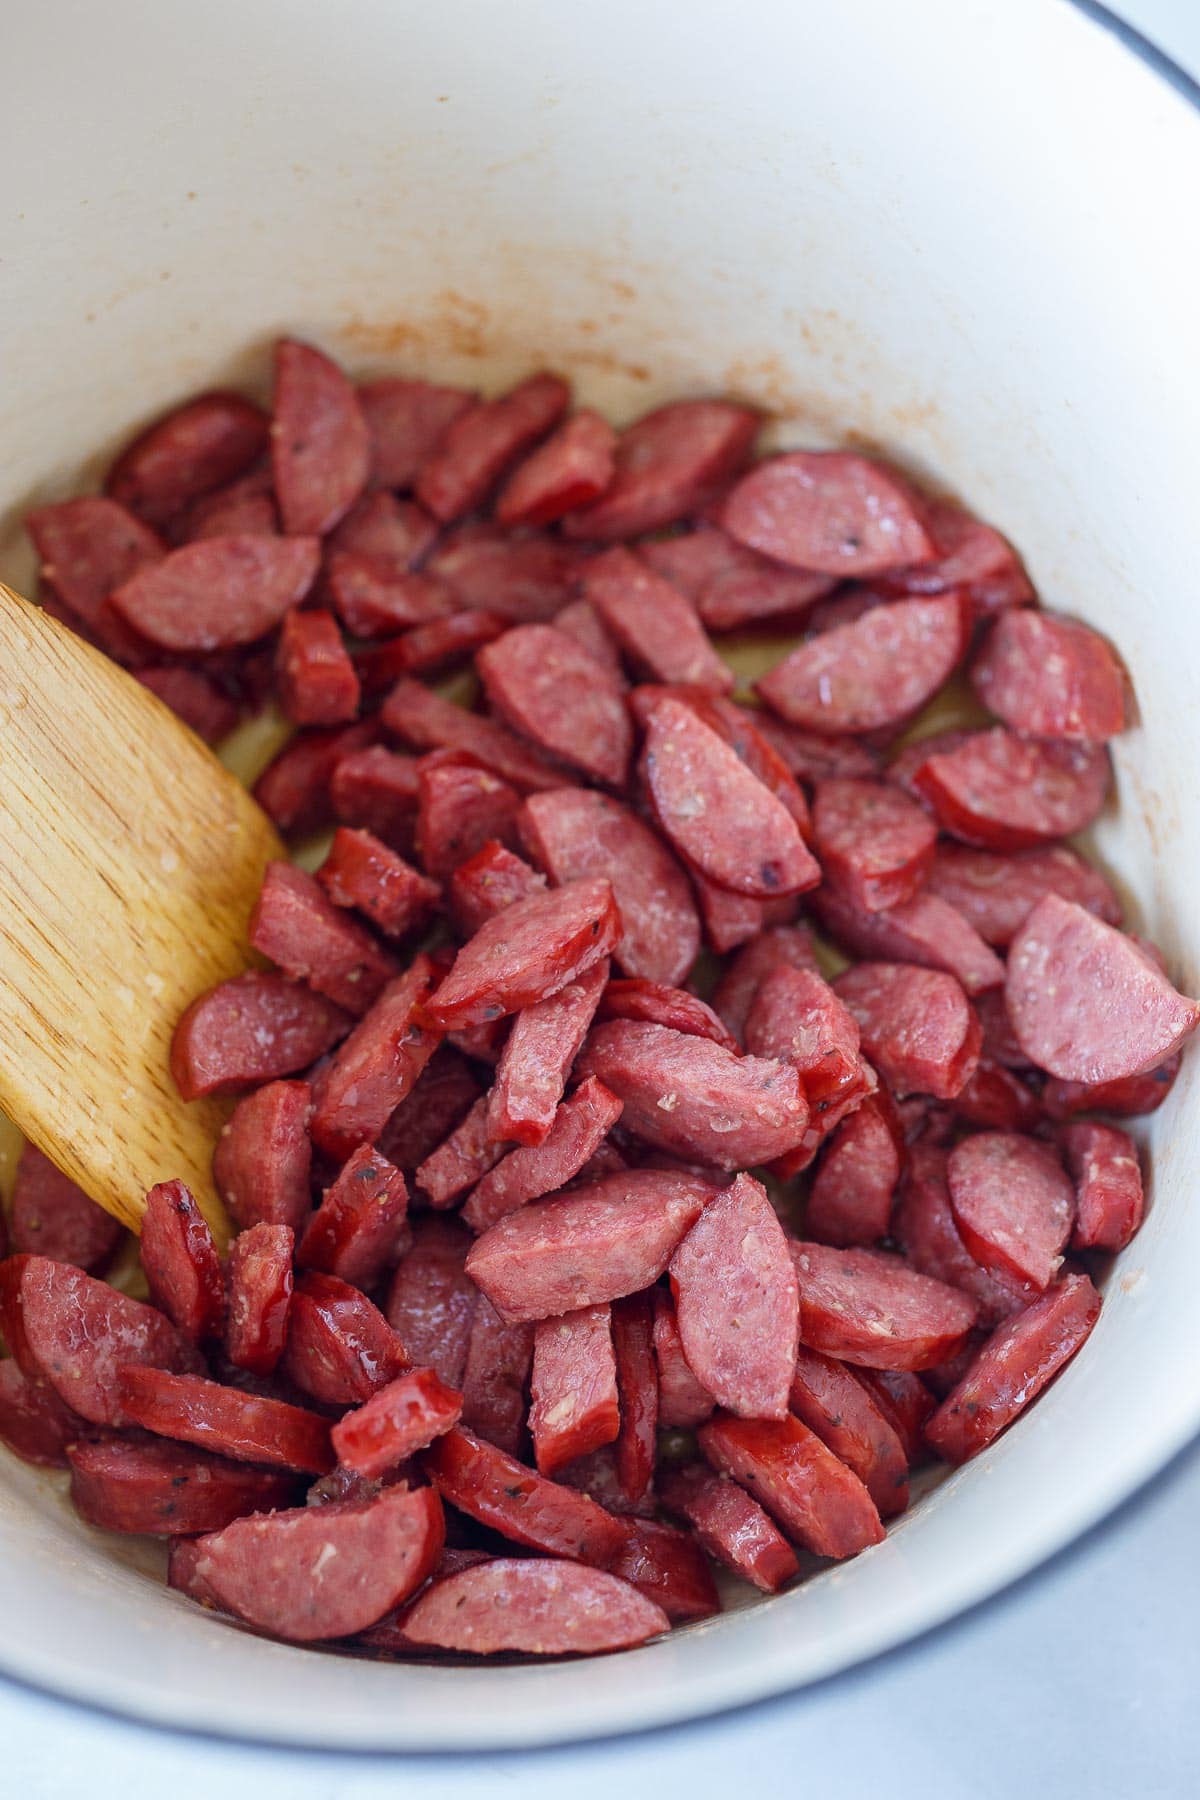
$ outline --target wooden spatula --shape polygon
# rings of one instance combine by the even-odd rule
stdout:
[[[229,1228],[210,1173],[213,1146],[228,1108],[216,1102],[183,1102],[174,1088],[167,1061],[174,1022],[197,993],[247,966],[246,927],[266,861],[284,853],[269,820],[216,758],[140,682],[0,583],[0,1104],[29,1137],[96,1201],[136,1231],[149,1185],[172,1177],[186,1181],[222,1242]]]

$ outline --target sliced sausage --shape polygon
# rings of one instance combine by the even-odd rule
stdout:
[[[293,1286],[294,1233],[287,1224],[258,1223],[239,1233],[232,1246],[228,1260],[225,1353],[230,1362],[257,1375],[267,1375],[276,1367],[284,1350]]]
[[[566,1464],[614,1440],[621,1424],[610,1306],[601,1304],[537,1322],[534,1341],[529,1422],[538,1472],[551,1477]]]
[[[963,587],[976,610],[986,615],[1010,606],[1022,606],[1036,599],[1035,591],[1012,546],[997,530],[950,501],[930,500],[925,504],[925,523],[936,545],[934,558],[879,576],[879,583],[886,591],[900,593],[935,593]]]
[[[398,682],[385,702],[381,716],[385,729],[421,749],[442,748],[462,751],[523,792],[558,787],[563,774],[504,727],[467,711],[407,677]]]
[[[167,523],[192,502],[240,476],[267,449],[269,424],[259,408],[238,394],[216,390],[202,394],[165,415],[140,433],[121,453],[108,471],[105,486],[111,498],[155,526]]]
[[[557,889],[515,904],[484,925],[459,953],[453,967],[424,1006],[424,1014],[434,1027],[442,1030],[488,1022],[546,998],[579,977],[614,949],[620,935],[621,922],[610,883],[603,878],[570,882]]]
[[[710,1202],[675,1252],[669,1268],[680,1337],[687,1363],[719,1406],[742,1417],[781,1419],[787,1411],[799,1329],[798,1288],[784,1232],[761,1184],[744,1173]]]
[[[998,1327],[926,1425],[926,1440],[936,1454],[953,1463],[963,1463],[987,1447],[1047,1385],[1088,1337],[1101,1309],[1101,1298],[1086,1275],[1071,1272],[1049,1289],[1043,1297]]]
[[[1076,1213],[1072,1242],[1075,1247],[1116,1251],[1126,1247],[1141,1226],[1144,1209],[1144,1191],[1137,1147],[1133,1139],[1119,1127],[1088,1121],[1071,1124],[1062,1134],[1063,1147],[1076,1191]]]
[[[162,560],[166,548],[153,530],[112,498],[83,496],[33,509],[24,520],[39,557],[39,578],[86,628],[95,632],[102,628],[101,610],[109,595],[142,568]]]
[[[143,668],[136,671],[137,679],[179,718],[210,746],[218,743],[234,729],[239,719],[239,708],[214,681],[195,671],[177,667]]]
[[[332,783],[340,763],[372,745],[378,734],[378,723],[372,718],[346,727],[303,731],[291,740],[254,783],[252,793],[282,833],[296,835],[319,829],[334,819]],[[372,817],[353,817],[344,822],[376,827]]]
[[[654,707],[646,732],[642,765],[655,813],[663,830],[689,862],[717,884],[760,900],[816,886],[821,872],[803,842],[795,820],[780,800],[751,772],[727,743],[704,723],[691,708],[673,699],[663,699]]]
[[[129,1422],[120,1394],[119,1372],[124,1364],[146,1363],[177,1371],[197,1366],[193,1347],[158,1309],[137,1301],[72,1266],[37,1255],[21,1254],[0,1265],[0,1323],[8,1350],[29,1381],[49,1384],[73,1412],[94,1424],[118,1426]]]
[[[777,1592],[800,1571],[794,1552],[763,1509],[740,1484],[697,1465],[665,1472],[659,1483],[663,1502],[668,1509],[687,1519],[708,1554],[765,1593]]]
[[[627,1504],[636,1505],[648,1492],[654,1469],[657,1443],[658,1409],[658,1377],[653,1348],[653,1296],[647,1291],[620,1297],[612,1307],[612,1332],[619,1397],[620,1426],[615,1446],[615,1468],[620,1491]]]
[[[426,1470],[446,1501],[467,1515],[517,1543],[546,1555],[567,1557],[579,1562],[606,1566],[625,1544],[626,1526],[583,1493],[548,1480],[459,1425],[437,1440],[422,1458]]]
[[[440,897],[441,889],[368,831],[338,827],[328,853],[316,876],[327,897],[339,908],[353,908],[365,916],[385,937],[402,938],[424,921]]]
[[[820,973],[808,929],[802,925],[769,928],[744,947],[724,969],[713,995],[713,1005],[738,1041],[744,1041],[744,1031],[752,1003],[761,984],[774,969],[784,966]]]
[[[545,890],[545,878],[519,856],[496,840],[490,840],[453,871],[448,890],[448,904],[455,923],[462,937],[470,937],[488,920],[514,902]]]
[[[617,445],[614,479],[601,500],[566,517],[562,527],[567,536],[595,542],[610,542],[639,537],[701,510],[721,484],[743,464],[758,430],[761,415],[748,408],[716,400],[674,402],[648,413],[623,431]]]
[[[864,1050],[897,1096],[923,1092],[941,1099],[952,1099],[961,1090],[977,1065],[983,1035],[979,1021],[960,984],[949,974],[901,963],[869,962],[848,969],[835,979],[834,990],[858,1023]]]
[[[1111,766],[1104,746],[1031,741],[1000,728],[968,734],[958,746],[934,751],[918,764],[912,776],[914,786],[932,807],[942,829],[969,845],[1002,852],[1019,851],[1084,831],[1100,813],[1111,785]]]
[[[539,1145],[514,1148],[476,1184],[463,1209],[463,1219],[476,1233],[485,1231],[500,1219],[531,1201],[560,1189],[583,1168],[622,1113],[621,1102],[596,1079],[588,1077],[558,1108],[551,1129]]]
[[[319,566],[320,546],[317,537],[271,537],[243,535],[203,540],[174,550],[160,561],[145,564],[112,591],[111,600],[119,615],[153,644],[173,652],[206,652],[254,642],[275,627],[290,608],[299,604],[311,588]]]
[[[961,1289],[977,1303],[979,1324],[990,1328],[1019,1309],[1033,1295],[1018,1284],[981,1266],[966,1248],[954,1217],[946,1175],[947,1151],[924,1143],[913,1146],[906,1176],[892,1222],[892,1234],[915,1269],[939,1281]]]
[[[398,561],[358,550],[336,550],[328,556],[324,580],[330,599],[345,630],[355,638],[390,640],[382,649],[355,665],[363,690],[371,694],[384,691],[396,677],[404,671],[394,666],[390,641],[395,634],[445,619],[458,612],[458,599],[449,585],[434,575],[413,572]]]
[[[532,1655],[593,1654],[632,1647],[669,1629],[667,1613],[627,1582],[601,1570],[582,1568],[578,1563],[550,1558],[542,1560],[496,1558],[435,1582],[405,1615],[404,1633],[412,1642],[475,1655],[516,1652]]]
[[[841,1360],[869,1367],[916,1370],[936,1365],[955,1353],[976,1321],[976,1303],[960,1290],[915,1271],[897,1256],[871,1249],[839,1249],[808,1242],[791,1244],[800,1291],[800,1342]]]
[[[8,1235],[12,1253],[29,1252],[90,1270],[102,1269],[113,1255],[122,1236],[121,1223],[96,1204],[31,1142],[25,1141],[18,1158],[8,1218]]]
[[[214,1180],[237,1226],[243,1231],[260,1224],[301,1229],[309,1213],[312,1146],[307,1130],[312,1094],[308,1082],[276,1081],[257,1089],[238,1102],[220,1135],[213,1158]]]
[[[808,1123],[808,1108],[797,1072],[786,1065],[754,1057],[738,1057],[717,1043],[653,1024],[619,1020],[594,1028],[575,1067],[581,1076],[595,1075],[624,1103],[623,1126],[655,1147],[720,1168],[736,1170],[771,1160],[802,1142]]]
[[[557,792],[532,795],[524,804],[517,824],[529,854],[560,884],[587,878],[611,878],[623,929],[613,955],[628,976],[675,984],[685,979],[700,949],[700,924],[686,876],[659,837],[632,811],[615,800],[581,788],[560,788]]]
[[[387,1298],[386,1316],[417,1366],[430,1365],[449,1387],[461,1388],[470,1332],[478,1294],[463,1265],[472,1240],[458,1221],[426,1215],[413,1221],[413,1240],[393,1276]]]
[[[359,1018],[367,1012],[397,970],[394,960],[382,950],[370,932],[332,903],[313,876],[288,862],[268,862],[249,925],[250,945],[290,974]]]
[[[834,888],[824,887],[813,901],[823,928],[850,952],[867,959],[911,963],[942,970],[956,977],[966,992],[972,996],[1002,986],[1005,966],[966,919],[938,895],[924,891],[881,912],[870,912]]]
[[[389,566],[393,572],[418,569],[437,539],[439,529],[436,521],[413,501],[398,499],[394,494],[377,490],[366,493],[343,518],[328,537],[326,575],[331,577],[338,557],[344,554],[370,558],[379,566]]]
[[[632,746],[632,728],[618,688],[611,682],[606,668],[574,639],[550,625],[530,624],[515,627],[477,653],[476,665],[492,708],[510,725],[544,751],[601,782],[619,789],[625,785]]]
[[[492,1138],[489,1129],[489,1101],[487,1096],[480,1096],[442,1144],[429,1154],[414,1172],[417,1184],[433,1207],[440,1210],[451,1206],[480,1181],[503,1155],[503,1145]]]
[[[574,509],[588,505],[605,493],[613,478],[618,436],[608,421],[595,412],[585,408],[574,415],[520,465],[505,485],[494,508],[497,521],[505,527],[549,525]]]
[[[450,1045],[441,1046],[403,1102],[394,1110],[377,1142],[378,1149],[410,1179],[419,1165],[463,1118],[480,1094],[480,1085],[467,1060]]]
[[[354,660],[364,695],[371,700],[389,691],[399,677],[435,673],[462,662],[476,650],[498,638],[506,630],[506,622],[496,614],[472,609],[433,619],[412,628],[376,647],[358,651]]]
[[[860,1033],[853,1015],[819,974],[809,967],[780,963],[759,984],[745,1020],[744,1037],[747,1051],[756,1058],[771,1058],[789,1064],[800,1075],[810,1114],[808,1135],[800,1147],[809,1160],[820,1142],[870,1093],[871,1075],[860,1055]]]
[[[478,403],[454,418],[420,468],[414,483],[419,500],[442,522],[452,521],[482,503],[508,469],[554,427],[569,405],[570,391],[565,381],[554,375],[541,372],[492,401]]]
[[[122,1418],[158,1435],[193,1444],[233,1459],[322,1475],[333,1466],[328,1421],[306,1409],[188,1374],[171,1373],[161,1368],[126,1365],[119,1369],[119,1393]]]
[[[1121,925],[1122,911],[1119,899],[1104,875],[1069,846],[1063,843],[1013,854],[1002,854],[945,841],[938,845],[928,879],[929,890],[955,907],[990,945],[1006,948],[1038,901],[1050,892],[1081,905],[1112,926]]]
[[[1035,1131],[1044,1118],[1042,1106],[1028,1085],[1004,1066],[982,1055],[975,1070],[953,1102],[953,1110],[957,1118],[984,1129]]]
[[[297,1278],[289,1312],[288,1331],[281,1367],[295,1386],[321,1404],[333,1406],[360,1405],[396,1377],[408,1361],[406,1349],[379,1310],[360,1290],[333,1276],[308,1271]]]
[[[833,578],[784,566],[744,546],[713,525],[701,525],[678,537],[647,542],[639,547],[640,556],[657,573],[669,581],[691,600],[705,626],[713,632],[731,631],[769,619],[793,619],[804,612],[831,591]]]
[[[345,1158],[362,1143],[371,1143],[379,1136],[389,1117],[415,1083],[436,1047],[440,1034],[418,1021],[418,1010],[432,990],[436,970],[427,956],[417,956],[408,972],[389,983],[371,1009],[338,1050],[329,1069],[311,1121],[313,1140],[331,1155]]]
[[[1012,730],[1032,737],[1099,743],[1119,734],[1125,727],[1125,679],[1122,667],[1106,640],[1083,624],[1033,609],[1004,610],[995,620],[971,668],[971,682],[981,701]]]
[[[330,726],[356,718],[360,701],[359,680],[332,613],[318,609],[292,610],[285,614],[276,651],[276,689],[282,712],[298,726]]]
[[[933,862],[937,830],[925,812],[898,789],[885,783],[834,778],[818,784],[813,811],[814,842],[825,876],[842,890],[856,906],[874,912],[912,899],[927,877]]]
[[[583,578],[584,595],[637,672],[659,682],[691,684],[718,692],[727,692],[734,686],[734,674],[716,653],[693,606],[684,594],[649,568],[635,553],[618,545],[587,564]]]
[[[513,1321],[549,1317],[642,1291],[662,1275],[678,1242],[697,1219],[712,1190],[705,1181],[689,1175],[649,1169],[610,1176],[560,1198],[536,1202],[504,1219],[478,1239],[467,1257],[467,1271],[504,1318]]]
[[[778,1522],[789,1537],[818,1555],[841,1559],[853,1555],[883,1539],[884,1533],[877,1509],[859,1478],[823,1445],[816,1435],[791,1413],[779,1421],[742,1419],[720,1412],[698,1430],[701,1449],[714,1468],[741,1484]]]
[[[451,425],[475,403],[475,396],[467,390],[418,380],[386,378],[358,385],[357,392],[359,407],[366,422],[370,443],[370,480],[381,489],[411,489],[422,466],[437,447]]]
[[[365,488],[370,470],[371,450],[369,434],[353,387],[335,363],[311,346],[285,339],[276,346],[274,410],[270,435],[274,482],[285,531],[291,534],[325,534],[343,518]]]
[[[1177,1053],[1152,1071],[1108,1082],[1092,1084],[1052,1079],[1046,1082],[1041,1097],[1044,1110],[1053,1119],[1066,1119],[1081,1113],[1096,1111],[1126,1117],[1148,1115],[1162,1105],[1172,1090],[1181,1066],[1181,1053]],[[1018,1050],[1022,1067],[1028,1067],[1028,1063]]]
[[[521,1455],[525,1447],[524,1427],[534,1346],[534,1328],[527,1323],[505,1321],[481,1293],[472,1315],[462,1382],[463,1409],[462,1423],[510,1455]]]
[[[520,802],[517,790],[465,753],[439,750],[421,758],[418,764],[418,804],[415,833],[416,850],[428,876],[442,881],[449,877],[460,863],[476,853],[487,842],[495,840],[515,842],[514,822]]]
[[[604,989],[597,1015],[600,1019],[627,1019],[658,1024],[715,1042],[736,1053],[740,1047],[723,1022],[710,1006],[688,991],[664,984],[630,978],[609,980]]]
[[[80,1516],[99,1529],[118,1533],[177,1536],[217,1531],[245,1514],[267,1512],[290,1505],[298,1496],[296,1478],[285,1473],[254,1468],[163,1440],[74,1443],[68,1452],[71,1500]]]
[[[344,1638],[366,1629],[416,1591],[436,1566],[445,1536],[442,1509],[434,1489],[392,1486],[366,1502],[344,1501],[240,1520],[199,1540],[193,1574],[219,1605],[259,1629],[287,1641],[306,1642]]]
[[[947,1179],[955,1221],[967,1249],[983,1267],[1041,1291],[1047,1287],[1058,1271],[1074,1219],[1074,1192],[1054,1149],[1017,1133],[987,1130],[968,1138],[951,1150],[947,1166]]]
[[[332,1443],[340,1465],[368,1479],[382,1477],[457,1423],[462,1410],[462,1396],[444,1384],[432,1368],[415,1368],[401,1375],[373,1395],[366,1403],[345,1415],[332,1429]]]
[[[223,1270],[212,1232],[185,1183],[178,1180],[155,1184],[147,1194],[140,1235],[140,1258],[152,1299],[185,1336],[197,1342],[222,1335],[225,1307]]]
[[[789,1396],[790,1409],[864,1484],[883,1519],[905,1511],[908,1503],[908,1463],[901,1440],[857,1374],[836,1359],[800,1346]]]
[[[654,1291],[653,1343],[658,1373],[658,1401],[659,1423],[666,1429],[692,1430],[713,1412],[714,1399],[701,1384],[687,1362],[680,1335],[674,1302],[664,1290],[657,1287]]]
[[[834,778],[870,779],[879,773],[881,760],[877,751],[852,736],[830,736],[790,724],[763,709],[756,717],[757,727],[796,779],[811,784]]]
[[[464,607],[488,611],[514,623],[552,620],[577,591],[580,569],[580,553],[548,536],[530,533],[515,538],[486,525],[478,524],[461,528],[430,558],[428,569],[450,585]]]
[[[618,690],[623,691],[628,686],[619,649],[592,606],[584,598],[570,602],[557,613],[554,620],[557,629],[571,636],[601,664]]]
[[[719,1597],[705,1553],[691,1532],[656,1520],[629,1520],[627,1544],[609,1566],[609,1572],[634,1586],[645,1598],[660,1606],[672,1624],[685,1623],[712,1616],[721,1610]]]
[[[742,479],[722,505],[719,522],[734,539],[785,564],[842,578],[867,577],[931,558],[937,551],[925,525],[923,504],[897,471],[875,460],[845,452],[797,452],[767,458]]]
[[[407,1238],[408,1191],[403,1175],[374,1146],[364,1144],[353,1152],[323,1196],[300,1240],[296,1257],[301,1266],[332,1275],[366,1290],[394,1264]]]
[[[347,1014],[327,999],[281,975],[254,972],[223,982],[194,1001],[181,1017],[172,1039],[171,1068],[176,1085],[185,1100],[216,1093],[233,1093],[309,1066],[344,1036],[351,1022]]]
[[[867,1098],[837,1126],[824,1152],[811,1187],[805,1215],[806,1233],[817,1241],[841,1247],[870,1244],[887,1234],[893,1198],[903,1168],[903,1144],[892,1107],[881,1093]]]
[[[1108,1082],[1150,1071],[1170,1058],[1193,1032],[1200,1017],[1200,1006],[1178,993],[1164,973],[1134,941],[1073,902],[1050,893],[1037,904],[1014,939],[1009,952],[1005,999],[1018,1043],[1032,1062],[1059,1079],[1092,1083]]]

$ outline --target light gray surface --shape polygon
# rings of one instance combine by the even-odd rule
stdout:
[[[513,1792],[526,1800],[567,1793],[575,1800],[656,1794],[693,1796],[793,1792],[840,1800],[877,1794],[925,1800],[1003,1800],[1032,1791],[1061,1798],[1175,1800],[1200,1791],[1200,1642],[1194,1613],[1200,1588],[1200,1446],[1089,1539],[995,1602],[914,1647],[809,1692],[697,1727],[550,1754],[462,1759],[345,1759],[261,1751],[150,1732],[0,1683],[0,1793],[28,1800],[95,1800],[141,1792],[185,1800],[364,1800],[419,1793],[428,1800]],[[1122,14],[1194,72],[1200,72],[1199,0],[1123,0]]]

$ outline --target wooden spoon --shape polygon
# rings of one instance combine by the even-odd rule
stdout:
[[[200,992],[248,966],[247,922],[268,860],[285,854],[267,817],[207,748],[137,680],[42,611],[0,584],[0,1104],[28,1136],[99,1204],[137,1231],[149,1186],[174,1177],[186,1182],[222,1243],[230,1231],[211,1173],[212,1149],[229,1107],[215,1101],[183,1102],[167,1066],[171,1036],[180,1013]]]

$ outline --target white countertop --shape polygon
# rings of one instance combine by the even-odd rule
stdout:
[[[1200,1442],[1142,1493],[1080,1543],[997,1599],[925,1640],[812,1690],[696,1726],[630,1739],[538,1754],[453,1758],[350,1758],[272,1751],[156,1732],[63,1703],[0,1680],[0,1794],[22,1800],[108,1800],[142,1794],[188,1800],[364,1800],[419,1793],[426,1800],[487,1794],[607,1800],[792,1793],[828,1800],[920,1796],[920,1800],[1003,1800],[1032,1793],[1058,1800],[1180,1800],[1200,1792],[1200,1528]],[[1200,75],[1200,0],[1117,0],[1116,10],[1192,71]]]

